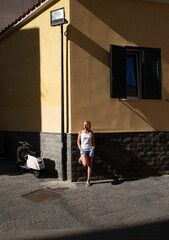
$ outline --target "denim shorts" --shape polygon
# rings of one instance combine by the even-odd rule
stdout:
[[[86,155],[92,157],[90,156],[94,156],[94,150],[91,148],[86,148],[88,149],[84,149],[81,151],[80,152],[81,157],[82,155]]]

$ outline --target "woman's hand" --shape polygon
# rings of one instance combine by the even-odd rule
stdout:
[[[92,143],[93,147],[92,145],[92,150],[96,149],[95,148],[95,142],[94,137],[94,133],[92,131]]]
[[[79,131],[77,140],[77,144],[80,151],[82,151],[81,144],[80,145],[81,135],[81,131]]]

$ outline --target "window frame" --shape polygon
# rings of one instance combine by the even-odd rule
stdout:
[[[110,98],[128,99],[153,100],[162,100],[162,95],[161,62],[161,49],[159,48],[138,47],[132,46],[124,46],[114,45],[110,44]],[[133,97],[127,96],[127,87],[126,64],[126,57],[129,52],[133,53],[138,51],[139,55],[137,66],[137,72],[139,81],[138,88],[139,93],[138,97]]]
[[[137,90],[138,96],[129,96],[126,92],[127,96],[127,99],[142,99],[142,74],[141,57],[141,50],[139,49],[128,47],[126,47],[126,59],[128,55],[135,55],[136,57],[136,76],[137,86]],[[126,89],[127,87],[127,79],[126,81]],[[127,65],[126,67],[126,73],[127,71]]]

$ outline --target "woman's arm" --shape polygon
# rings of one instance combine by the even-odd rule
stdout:
[[[80,151],[82,151],[81,144],[80,145],[81,135],[81,131],[79,131],[77,140],[77,144]]]
[[[92,147],[93,151],[95,148],[95,144],[94,133],[92,131]]]

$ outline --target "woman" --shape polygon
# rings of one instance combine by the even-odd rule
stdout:
[[[91,132],[91,124],[89,120],[85,120],[83,124],[83,130],[79,131],[77,140],[77,144],[80,151],[81,156],[79,160],[83,165],[85,168],[86,166],[88,167],[87,178],[86,187],[90,186],[90,179],[92,171],[92,163],[94,155],[95,143],[94,138],[94,134],[92,130]]]

